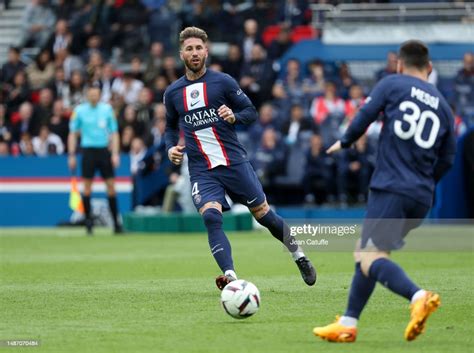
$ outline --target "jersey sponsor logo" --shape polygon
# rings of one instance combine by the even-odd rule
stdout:
[[[237,90],[236,94],[239,95],[241,95],[243,93],[242,89],[238,89],[240,90]]]
[[[207,87],[205,82],[195,83],[184,87],[183,92],[183,100],[184,108],[186,112],[196,109],[205,107],[208,105],[207,96]]]
[[[206,109],[201,111],[195,112],[191,114],[185,114],[184,119],[185,123],[190,125],[193,127],[198,127],[218,122],[219,120],[217,113],[215,108],[209,108],[211,109]]]

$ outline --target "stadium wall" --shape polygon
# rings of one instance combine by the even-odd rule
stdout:
[[[0,226],[53,226],[59,223],[69,221],[72,213],[69,207],[69,199],[71,175],[68,169],[66,156],[44,158],[28,157],[5,157],[0,159]],[[132,186],[129,169],[130,162],[128,156],[124,155],[121,159],[121,165],[116,172],[116,182],[117,194],[121,213],[130,211]],[[106,199],[105,184],[98,178],[93,187],[93,198],[101,198]],[[83,184],[79,183],[80,191]]]
[[[6,157],[0,159],[0,227],[11,226],[53,226],[59,223],[69,221],[72,212],[69,208],[70,176],[67,166],[67,157],[63,156],[42,158],[18,157]],[[468,214],[462,153],[457,153],[455,165],[437,186],[436,201],[430,215],[431,218],[467,218]],[[325,219],[338,218],[359,219],[363,217],[365,212],[364,208],[350,209],[342,211],[335,209],[324,209],[295,207],[291,208],[278,207],[277,212],[285,218],[302,219]],[[116,174],[118,196],[121,213],[124,214],[130,210],[132,185],[129,170],[129,157],[124,155],[121,161],[121,165]],[[106,198],[105,186],[98,178],[94,184],[94,191],[93,198]],[[463,139],[458,140],[458,152],[463,150]],[[148,190],[150,180],[143,183],[142,187]]]

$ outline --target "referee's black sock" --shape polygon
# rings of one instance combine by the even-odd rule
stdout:
[[[90,220],[91,218],[91,207],[90,196],[86,196],[84,195],[82,199],[83,199],[84,208],[86,220]]]
[[[115,228],[119,227],[120,225],[118,218],[118,211],[117,200],[116,196],[110,196],[108,197],[109,207],[113,217],[114,225]]]

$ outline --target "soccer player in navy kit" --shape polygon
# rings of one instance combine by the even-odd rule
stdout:
[[[297,265],[305,282],[310,286],[316,282],[316,273],[311,263],[298,246],[292,243],[288,225],[275,213],[270,209],[261,185],[247,158],[246,152],[237,139],[234,124],[249,124],[255,121],[257,117],[256,109],[234,80],[229,75],[206,69],[205,62],[208,55],[207,44],[207,35],[201,28],[189,27],[180,32],[180,56],[186,67],[186,74],[167,88],[164,97],[167,113],[167,124],[165,136],[166,146],[170,160],[175,164],[181,164],[185,149],[188,156],[193,201],[202,216],[208,232],[208,239],[212,254],[223,273],[216,278],[216,284],[220,290],[231,281],[237,279],[233,264],[230,244],[222,228],[222,212],[230,208],[225,198],[225,192],[235,201],[246,205],[259,223],[268,228],[272,235],[286,245]],[[178,146],[179,129],[184,132],[186,146]]]
[[[400,249],[404,244],[404,238],[410,230],[417,227],[429,211],[432,201],[435,184],[453,164],[455,152],[454,121],[449,105],[435,87],[427,82],[431,67],[427,45],[419,41],[413,40],[401,44],[397,74],[388,76],[380,81],[375,87],[343,137],[327,150],[329,154],[350,147],[366,130],[371,123],[383,112],[383,127],[379,140],[377,162],[371,181],[367,212],[360,241],[354,254],[356,265],[345,314],[334,323],[327,326],[314,328],[313,333],[326,340],[336,342],[352,342],[356,339],[358,318],[378,282],[411,302],[411,318],[405,330],[405,339],[411,341],[423,332],[427,318],[440,304],[440,296],[433,292],[423,290],[410,280],[401,267],[389,259],[390,251]]]

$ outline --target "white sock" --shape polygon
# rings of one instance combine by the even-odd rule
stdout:
[[[357,327],[358,319],[351,317],[347,316],[343,316],[341,317],[340,317],[338,322],[342,325],[348,327]]]
[[[411,303],[413,303],[424,296],[426,293],[426,291],[422,289],[419,290],[413,295],[411,299]]]
[[[234,279],[238,279],[237,275],[236,274],[233,270],[226,270],[224,274],[226,276],[230,276],[234,278]]]
[[[303,251],[299,245],[296,251],[291,253],[291,255],[294,261],[295,261],[305,256],[305,255]]]

